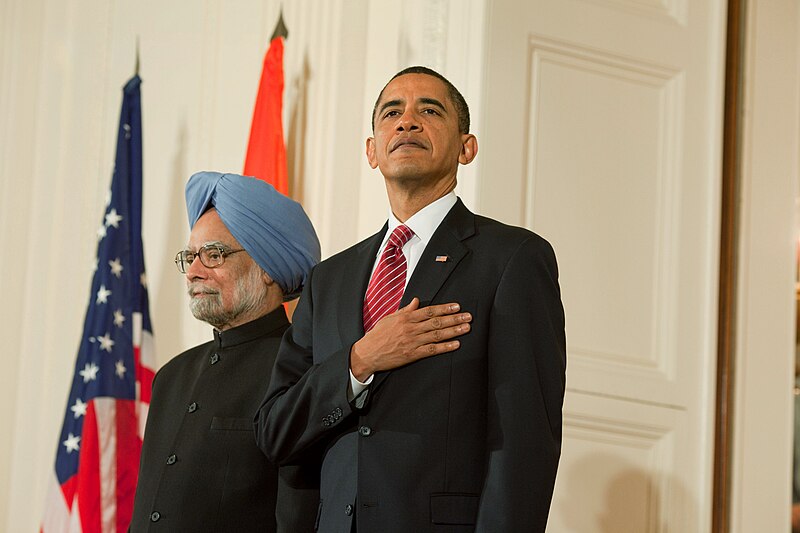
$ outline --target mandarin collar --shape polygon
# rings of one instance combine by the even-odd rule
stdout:
[[[231,329],[223,331],[214,329],[214,343],[217,348],[226,348],[247,342],[266,335],[282,327],[289,325],[284,306],[280,305],[279,307],[267,314],[259,318]]]

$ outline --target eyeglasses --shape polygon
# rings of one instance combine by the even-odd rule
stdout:
[[[185,274],[192,263],[194,262],[195,258],[199,258],[201,264],[207,268],[216,268],[224,264],[226,256],[245,251],[244,249],[232,250],[227,250],[224,246],[217,244],[206,244],[196,252],[185,250],[178,252],[174,260],[180,273]]]

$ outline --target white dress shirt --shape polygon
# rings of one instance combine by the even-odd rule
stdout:
[[[456,204],[457,198],[456,193],[452,191],[426,206],[408,219],[405,224],[414,234],[402,248],[407,264],[407,273],[404,285],[404,291],[422,254],[434,233],[452,207]],[[388,228],[381,244],[378,249],[372,271],[374,273],[386,244],[395,228],[403,223],[396,218],[390,209],[388,219]],[[374,375],[370,375],[364,382],[359,381],[353,374],[351,369],[350,374],[351,393],[350,400],[363,392],[372,381]]]

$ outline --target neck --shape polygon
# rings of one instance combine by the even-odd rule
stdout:
[[[385,180],[389,202],[393,215],[401,222],[405,222],[419,211],[454,190],[456,183],[456,177],[454,173],[452,176],[447,179],[439,181],[431,187],[413,187],[404,186],[404,183],[399,183],[389,180]]]

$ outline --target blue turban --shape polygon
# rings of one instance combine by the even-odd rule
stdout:
[[[278,192],[272,185],[259,179],[233,174],[224,174],[216,172],[198,172],[191,176],[186,186],[185,194],[190,228],[194,227],[198,219],[211,207],[215,208],[225,226],[255,261],[282,288],[285,301],[298,296],[311,270],[320,260],[320,245],[313,226],[300,204]]]

